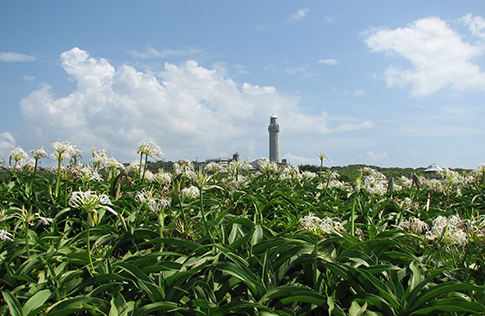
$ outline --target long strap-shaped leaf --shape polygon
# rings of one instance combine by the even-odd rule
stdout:
[[[23,314],[21,306],[19,302],[16,298],[16,297],[12,295],[9,291],[2,291],[3,298],[4,298],[8,306],[10,312],[12,316],[23,316]]]
[[[262,283],[259,277],[257,276],[246,267],[241,265],[236,264],[232,262],[225,262],[217,264],[217,269],[227,273],[240,280],[247,285],[252,294],[257,298],[262,297],[266,291],[265,287]]]

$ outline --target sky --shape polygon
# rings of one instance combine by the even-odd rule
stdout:
[[[482,0],[334,1],[173,0],[115,1],[7,1],[0,1],[0,156],[7,164],[10,151],[19,146],[27,151],[44,147],[50,154],[54,140],[68,141],[83,151],[83,162],[89,162],[92,148],[103,149],[124,163],[137,159],[137,148],[143,142],[152,140],[161,147],[166,161],[185,159],[201,161],[214,157],[230,157],[237,151],[241,158],[255,159],[269,156],[268,118],[278,116],[281,157],[293,165],[320,164],[318,152],[327,155],[326,167],[365,164],[386,167],[425,167],[434,162],[443,167],[472,169],[485,161],[485,7]]]

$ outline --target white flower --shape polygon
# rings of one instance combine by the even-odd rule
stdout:
[[[200,192],[198,188],[192,185],[188,187],[187,187],[182,190],[181,189],[180,195],[185,198],[192,199],[196,199],[200,196]]]
[[[260,165],[259,167],[262,171],[270,173],[275,172],[278,170],[278,166],[276,162],[272,161],[271,161],[267,158],[264,157],[260,159]]]
[[[197,174],[195,170],[194,166],[192,162],[188,160],[179,160],[179,161],[173,164],[174,171],[174,175],[176,176],[181,174],[182,175],[188,179],[192,180],[196,180],[197,178]]]
[[[327,217],[323,219],[312,215],[308,215],[300,219],[300,224],[307,230],[318,236],[328,234],[336,234],[340,236],[342,235],[340,233],[345,231],[345,229],[341,223],[336,219]]]
[[[150,170],[146,170],[145,173],[145,180],[146,180],[150,183],[154,181],[154,175]]]
[[[32,150],[30,151],[35,160],[36,158],[37,160],[47,156],[48,155],[46,151],[44,150],[43,145],[41,148],[36,150]]]
[[[305,179],[312,179],[317,177],[318,175],[316,173],[309,171],[303,171],[301,174],[304,180]]]
[[[116,158],[112,157],[105,162],[105,167],[108,169],[113,169],[124,170],[124,165],[119,161]]]
[[[154,179],[158,184],[163,185],[167,185],[171,183],[172,179],[172,177],[170,173],[168,172],[166,172],[162,169],[160,169],[159,172],[154,175]]]
[[[34,214],[42,221],[44,225],[48,225],[53,222],[53,219],[49,218],[42,217],[39,212]]]
[[[54,159],[62,162],[64,160],[69,159],[71,158],[71,154],[75,152],[75,147],[72,145],[67,141],[62,142],[60,140],[53,142],[52,145],[55,150],[50,156]]]
[[[4,230],[6,229],[1,229],[0,232],[0,239],[4,241],[6,240],[13,241],[12,237],[14,236],[10,233],[6,231]]]
[[[467,244],[468,240],[466,232],[463,230],[464,226],[458,215],[455,215],[448,218],[442,216],[438,216],[433,222],[433,226],[430,231],[426,233],[426,238],[430,240],[438,240],[442,243],[448,245],[459,245],[464,246]]]
[[[406,231],[410,233],[417,234],[421,234],[425,232],[429,231],[430,228],[428,224],[421,220],[415,217],[412,217],[408,220],[404,221],[399,225],[397,227]]]
[[[140,154],[145,154],[146,156],[153,157],[162,157],[163,153],[160,147],[156,144],[155,144],[153,140],[151,140],[147,143],[143,142],[142,143],[138,148],[137,153]]]
[[[92,163],[96,168],[100,168],[107,164],[109,157],[107,152],[106,149],[103,148],[102,150],[95,150],[95,148],[93,148],[92,151],[93,158],[91,160]]]
[[[10,161],[14,160],[16,165],[19,161],[27,160],[29,157],[27,153],[19,146],[10,152]]]
[[[279,176],[280,180],[298,180],[302,178],[299,168],[295,166],[296,167],[290,166],[292,165],[288,165],[284,167],[280,175]]]
[[[99,173],[93,167],[89,165],[86,165],[78,171],[79,175],[80,178],[86,182],[93,181],[101,182],[103,179]]]
[[[209,171],[215,173],[221,173],[226,172],[226,167],[220,163],[212,162],[208,164],[204,167],[205,171]]]
[[[136,199],[141,202],[146,204],[150,211],[151,211],[156,214],[157,214],[164,208],[168,208],[170,205],[170,200],[169,198],[164,196],[162,197],[154,197],[152,191],[148,191],[144,188],[143,190],[137,193],[136,192],[135,199]]]
[[[70,207],[80,208],[86,210],[88,213],[91,212],[97,213],[97,209],[102,208],[116,215],[118,214],[108,205],[112,205],[112,204],[108,196],[104,194],[98,195],[93,191],[88,191],[84,192],[80,191],[76,191],[78,192],[73,192],[70,198],[69,203]]]
[[[388,183],[385,175],[369,167],[365,167],[361,169],[362,176],[363,174],[362,188],[368,191],[369,193],[379,195],[383,195],[387,193]]]
[[[132,160],[126,168],[127,173],[128,172],[132,172],[136,174],[138,174],[140,170],[140,161],[138,160],[134,160],[133,162]],[[144,165],[144,161],[142,161],[142,165]]]

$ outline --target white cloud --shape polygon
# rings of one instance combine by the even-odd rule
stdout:
[[[367,155],[369,159],[371,159],[373,161],[377,161],[388,157],[388,154],[384,152],[382,153],[378,153],[371,151],[367,151]]]
[[[3,132],[5,133],[0,133],[0,157],[9,157],[10,153],[10,151],[14,149],[16,146],[16,142],[12,135],[7,132]]]
[[[473,35],[478,36],[482,38],[485,38],[485,21],[482,17],[478,16],[479,17],[473,17],[472,14],[468,14],[465,16],[458,20],[460,21],[469,27]]]
[[[191,56],[203,53],[205,51],[196,47],[189,47],[184,49],[176,50],[171,49],[159,50],[149,47],[143,52],[139,52],[133,49],[127,52],[137,58],[154,58],[152,57],[159,58],[165,58],[173,56]]]
[[[282,156],[283,159],[287,159],[288,163],[292,163],[290,164],[294,166],[303,165],[320,165],[320,162],[318,158],[311,158],[299,156],[295,155],[290,152],[287,152],[286,154]]]
[[[306,79],[310,79],[316,76],[316,74],[309,71],[308,72],[307,66],[301,66],[303,67],[293,68],[287,68],[286,71],[288,74],[292,74],[293,75],[301,73],[301,77]]]
[[[394,66],[390,66],[385,72],[386,82],[389,87],[398,86],[405,87],[411,84],[411,96],[426,96],[442,89],[450,87],[456,91],[473,90],[485,90],[485,73],[481,72],[478,66],[470,62],[472,58],[482,55],[485,49],[485,45],[479,42],[474,44],[464,41],[461,35],[454,30],[444,21],[436,17],[430,17],[415,21],[407,27],[394,30],[385,28],[375,29],[363,33],[366,37],[364,41],[368,45],[372,52],[384,52],[388,55],[399,55],[409,60],[414,65],[413,69],[401,70]],[[464,20],[469,21],[469,25],[473,25],[476,33],[482,28],[483,19],[466,16]]]
[[[320,60],[317,62],[329,65],[334,65],[335,67],[338,63],[338,60],[334,59],[322,59],[324,60]]]
[[[354,90],[352,94],[356,97],[358,97],[364,94],[364,90],[360,89],[355,89],[357,90]]]
[[[35,79],[35,76],[24,75],[23,78],[23,79],[27,81],[31,81]]]
[[[21,53],[13,52],[0,52],[0,61],[5,62],[30,62],[36,60],[36,58],[32,56]]]
[[[57,97],[51,92],[52,88],[46,84],[22,100],[20,105],[25,122],[22,144],[30,148],[44,146],[48,148],[51,142],[58,139],[69,141],[88,153],[92,147],[105,148],[118,159],[125,161],[136,158],[136,149],[141,141],[152,139],[161,146],[168,160],[188,158],[230,155],[239,148],[243,156],[256,156],[262,152],[266,153],[267,128],[270,114],[275,113],[280,119],[280,124],[285,124],[285,131],[304,133],[328,133],[372,127],[373,123],[341,119],[333,119],[324,112],[320,115],[309,115],[299,106],[297,97],[280,95],[274,87],[262,87],[248,83],[238,84],[228,77],[221,62],[212,69],[207,69],[190,60],[180,65],[165,63],[165,69],[156,75],[140,71],[126,64],[116,69],[106,59],[90,57],[87,52],[76,48],[61,54],[61,65],[78,86],[69,96]]]
[[[232,66],[235,68],[239,75],[247,74],[251,73],[247,70],[247,67],[243,65],[241,65],[237,63]]]
[[[309,12],[309,9],[307,8],[303,8],[305,9],[299,9],[297,13],[290,18],[290,21],[299,21],[305,18],[307,13]]]

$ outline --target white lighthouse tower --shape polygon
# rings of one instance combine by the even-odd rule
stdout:
[[[277,121],[277,117],[273,114],[270,118],[270,123],[268,127],[269,135],[269,157],[270,161],[275,161],[273,162],[280,163],[279,135],[279,125]]]

